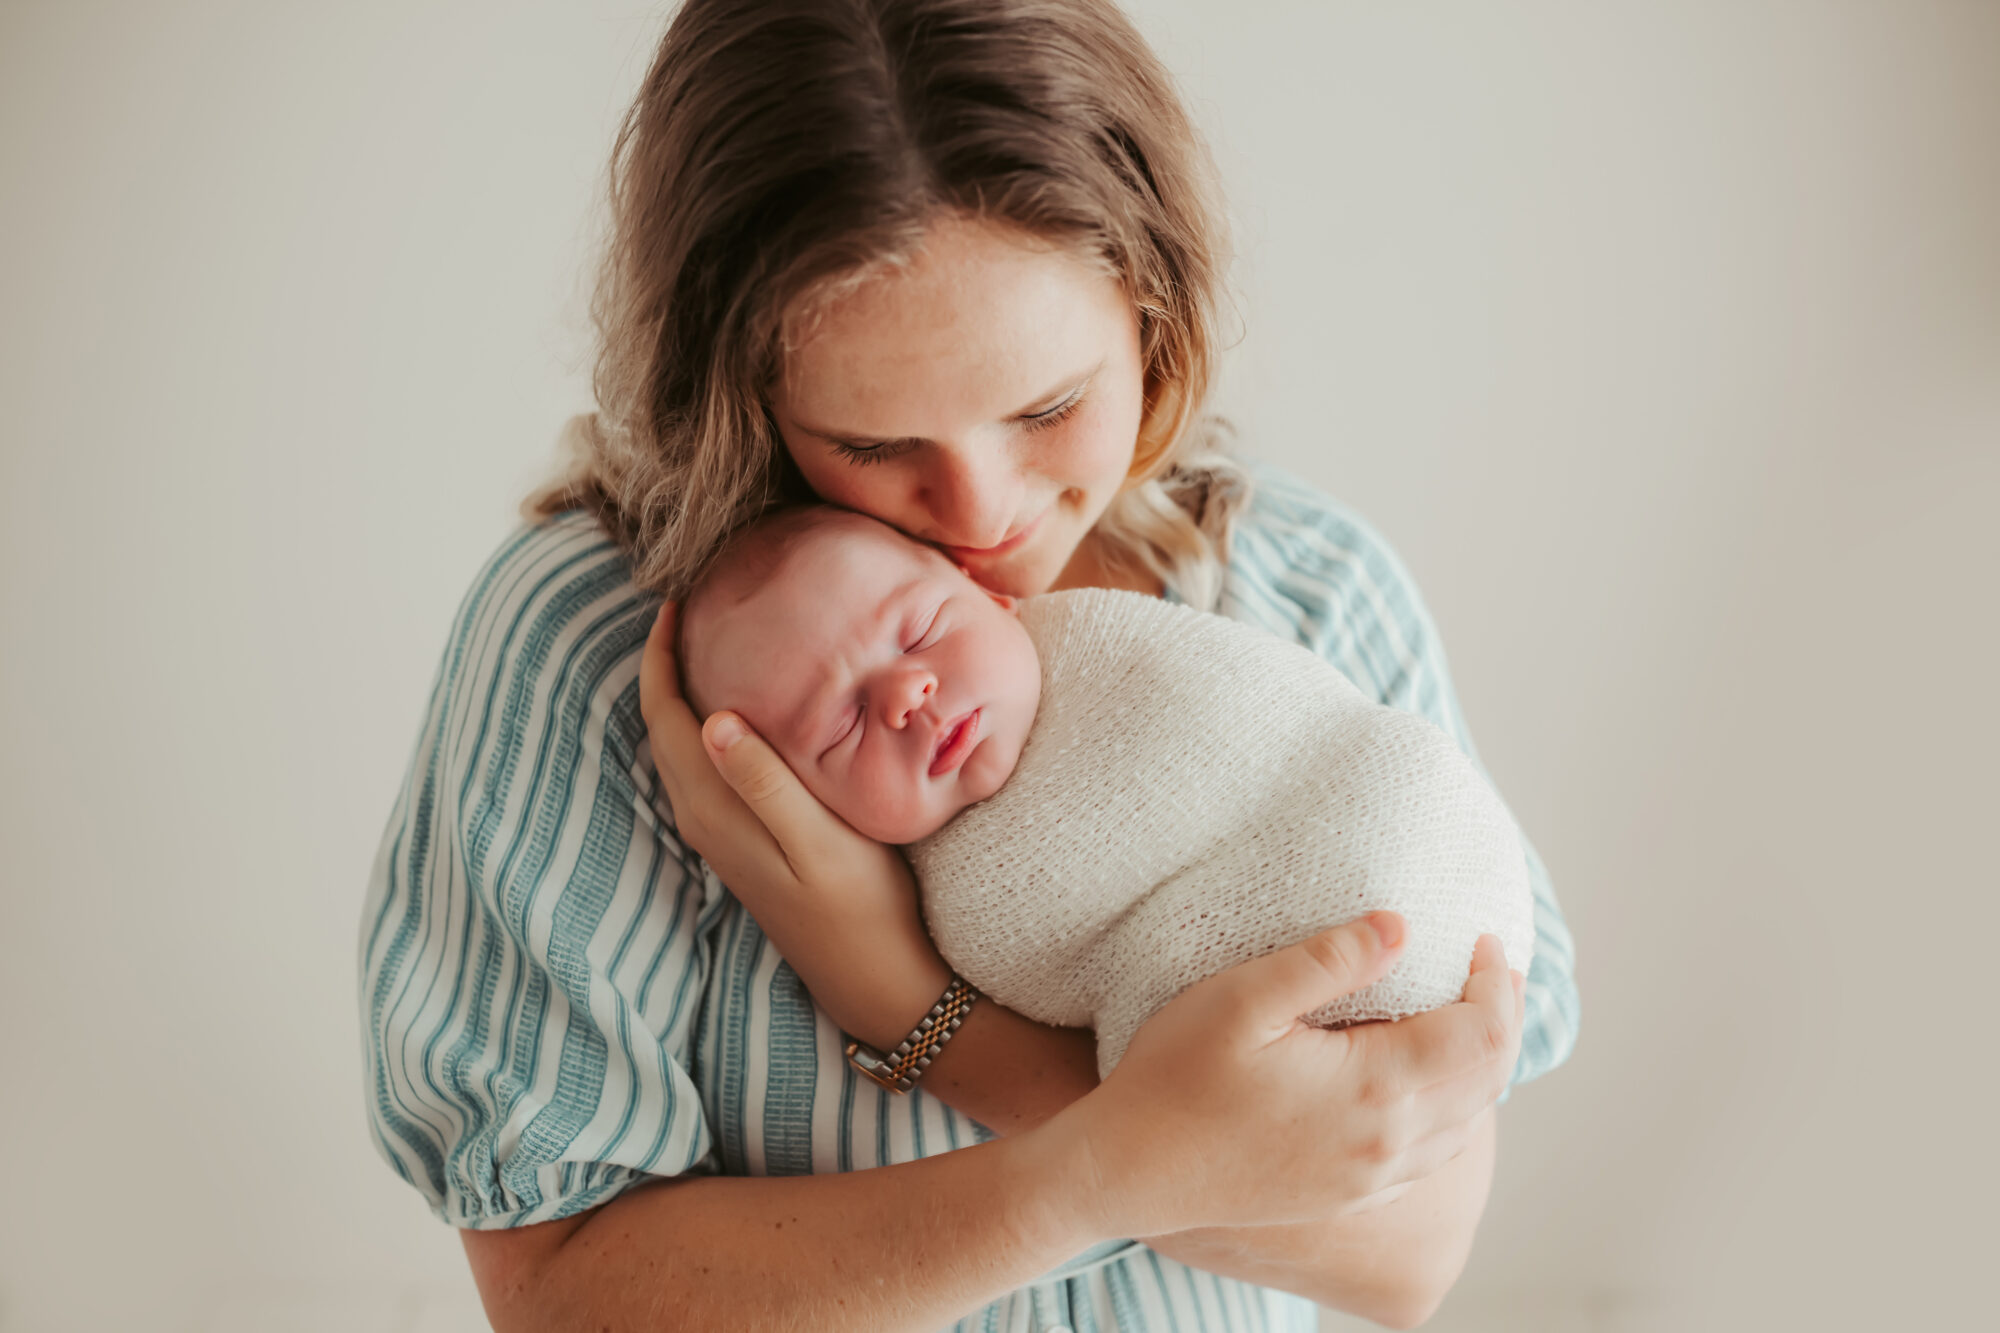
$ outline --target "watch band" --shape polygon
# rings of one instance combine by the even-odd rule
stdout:
[[[850,1062],[860,1072],[887,1089],[901,1094],[910,1090],[926,1070],[939,1050],[948,1042],[978,998],[980,993],[955,974],[938,1001],[894,1051],[886,1056],[853,1039],[844,1050]]]

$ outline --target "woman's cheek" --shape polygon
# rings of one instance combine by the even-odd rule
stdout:
[[[1137,400],[1130,404],[1108,401],[1092,405],[1079,413],[1062,444],[1068,451],[1072,482],[1094,489],[1101,485],[1115,486],[1123,482],[1136,452],[1139,417]]]

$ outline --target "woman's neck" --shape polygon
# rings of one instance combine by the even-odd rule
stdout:
[[[1096,587],[1134,591],[1157,597],[1164,595],[1164,583],[1149,570],[1130,561],[1114,561],[1107,558],[1095,533],[1090,533],[1080,543],[1060,575],[1050,587],[1050,591]]]

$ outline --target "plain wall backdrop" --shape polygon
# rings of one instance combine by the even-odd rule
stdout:
[[[1211,136],[1235,213],[1241,337],[1218,400],[1250,452],[1283,463],[1358,507],[1399,547],[1436,613],[1483,757],[1548,860],[1577,942],[1584,1023],[1574,1060],[1503,1107],[1496,1187],[1468,1272],[1432,1327],[1447,1330],[1913,1329],[1968,1326],[1995,1246],[1996,609],[2000,594],[2000,5],[1971,0],[1233,4],[1148,0],[1135,8]],[[455,603],[588,394],[587,284],[606,154],[665,14],[637,3],[4,3],[0,15],[0,1063],[0,1330],[466,1330],[483,1326],[456,1239],[373,1154],[363,1118],[353,956],[359,902]]]

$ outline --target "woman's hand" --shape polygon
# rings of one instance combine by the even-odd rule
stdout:
[[[810,794],[780,757],[735,714],[721,710],[700,724],[680,693],[672,646],[678,606],[664,603],[644,649],[639,679],[641,707],[652,752],[682,842],[702,856],[751,913],[819,1003],[843,1029],[870,1041],[898,1042],[942,990],[950,975],[922,928],[913,876],[899,852],[858,833]],[[854,968],[859,959],[870,960],[865,975]]]
[[[1386,975],[1400,953],[1403,923],[1395,913],[1379,912],[1209,977],[1173,1000],[1139,1030],[1122,1061],[1100,1087],[1044,1126],[1095,1188],[1084,1192],[1101,1212],[1091,1220],[1105,1234],[1144,1236],[1208,1227],[1266,1226],[1309,1221],[1382,1205],[1465,1150],[1477,1118],[1503,1091],[1519,1050],[1524,986],[1494,935],[1480,937],[1463,1001],[1405,1019],[1321,1031],[1296,1018]]]

